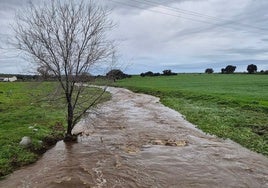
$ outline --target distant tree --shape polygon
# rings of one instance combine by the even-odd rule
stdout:
[[[234,73],[234,72],[236,68],[236,66],[229,65],[227,66],[225,67],[227,68],[222,68],[221,71],[223,74],[230,74]]]
[[[93,77],[90,73],[86,72],[85,72],[81,73],[81,74],[77,76],[77,79],[81,82],[86,82],[93,81],[95,79],[94,76]]]
[[[145,73],[141,73],[140,75],[141,77],[145,77]]]
[[[41,65],[41,66],[37,68],[37,71],[44,80],[47,80],[50,76],[52,73],[51,73],[49,68],[47,66]]]
[[[236,66],[228,65],[225,69],[227,74],[231,74],[235,72],[236,68]]]
[[[116,69],[112,69],[114,70],[109,71],[106,75],[107,78],[116,81],[114,80],[123,79],[128,77],[130,76],[126,74],[121,71],[122,70]]]
[[[164,70],[163,73],[163,75],[168,76],[172,75],[176,75],[178,74],[174,73],[170,70]]]
[[[210,74],[211,74],[215,71],[211,68],[207,68],[205,71],[205,73]]]
[[[260,73],[263,74],[268,74],[268,70],[261,70]]]
[[[144,75],[145,76],[154,76],[154,73],[151,71],[147,71],[149,72],[145,72]]]
[[[257,72],[257,66],[253,64],[251,64],[247,66],[247,70],[249,74],[252,74]]]
[[[171,75],[172,71],[171,73],[171,70],[164,70],[163,73],[163,75]]]
[[[165,70],[164,69],[163,74],[161,74],[157,72],[158,73],[152,73],[154,72],[150,71],[143,73],[140,74],[141,77],[150,76],[158,76],[165,75],[163,76],[177,75],[177,73],[174,73],[170,70]]]
[[[154,73],[151,71],[147,71],[149,72],[141,73],[140,75],[141,77],[150,76],[159,76],[162,74],[158,73]]]

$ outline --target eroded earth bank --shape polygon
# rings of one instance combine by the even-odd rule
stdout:
[[[53,148],[43,155],[39,161],[32,165],[16,171],[4,180],[0,181],[0,187],[42,187],[46,188],[61,187],[105,187],[109,188],[146,187],[161,187],[165,188],[172,187],[241,187],[268,187],[268,158],[250,151],[231,141],[218,138],[204,134],[189,123],[178,113],[160,104],[158,98],[146,95],[133,93],[125,89],[115,88],[108,89],[113,95],[112,100],[101,105],[75,127],[74,133],[82,132],[78,143],[68,144],[60,142]]]

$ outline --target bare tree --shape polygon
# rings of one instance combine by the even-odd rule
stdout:
[[[29,9],[18,15],[16,25],[13,27],[16,34],[16,47],[25,52],[32,58],[37,67],[45,67],[46,71],[56,77],[60,84],[64,92],[65,99],[67,104],[67,118],[68,126],[65,138],[72,138],[71,132],[74,126],[86,111],[99,99],[99,95],[89,104],[85,105],[85,101],[81,100],[81,94],[85,91],[85,87],[80,82],[79,78],[81,74],[89,71],[91,67],[97,63],[104,63],[114,52],[113,42],[107,39],[107,32],[113,27],[112,23],[109,19],[109,11],[89,0],[86,4],[83,0],[78,1],[72,0],[60,1],[62,0],[51,0],[46,2],[41,6],[37,6],[31,3]],[[80,104],[84,107],[81,108]]]

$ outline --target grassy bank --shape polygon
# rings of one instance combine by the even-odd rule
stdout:
[[[116,82],[116,86],[125,87],[137,92],[141,92],[154,95],[161,98],[161,102],[185,115],[188,120],[196,125],[205,132],[216,135],[223,138],[229,138],[252,150],[268,156],[268,75],[255,75],[237,74],[229,75],[213,74],[209,75],[203,74],[179,74],[178,76],[162,77],[144,77],[136,76]]]
[[[44,152],[47,148],[47,147],[63,137],[65,124],[66,108],[62,98],[60,100],[60,95],[57,91],[58,85],[52,82],[37,83],[35,82],[27,83],[23,82],[9,83],[2,83],[0,85],[0,177],[12,172],[16,168],[36,161],[40,153]],[[27,136],[31,137],[33,143],[31,148],[26,149],[19,146],[19,142],[23,136]],[[96,92],[101,92],[100,90],[94,89],[89,89],[89,97]],[[104,101],[110,98],[110,94],[105,94],[101,100]]]

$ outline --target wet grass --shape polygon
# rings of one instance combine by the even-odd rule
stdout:
[[[23,82],[9,83],[1,83],[0,85],[0,177],[10,173],[16,168],[36,161],[41,153],[46,149],[44,144],[50,144],[62,138],[64,134],[65,126],[66,108],[63,100],[57,92],[58,85],[53,82],[48,82],[38,83],[34,82],[28,83]],[[19,146],[19,142],[23,136],[27,136],[31,137],[33,143],[31,148],[26,149]],[[93,96],[101,90],[89,88],[88,91],[89,95],[87,95],[89,98]],[[100,102],[103,101],[109,100],[110,96],[109,94],[105,94]]]
[[[187,117],[186,119],[196,125],[205,132],[216,135],[222,138],[229,138],[252,150],[268,156],[268,75],[253,75],[239,74],[229,75],[213,74],[209,75],[205,74],[180,74],[176,76],[164,77],[146,77],[134,76],[130,78],[122,80],[116,82],[116,86],[125,87],[135,91],[154,95],[160,97],[162,103],[178,111]]]

